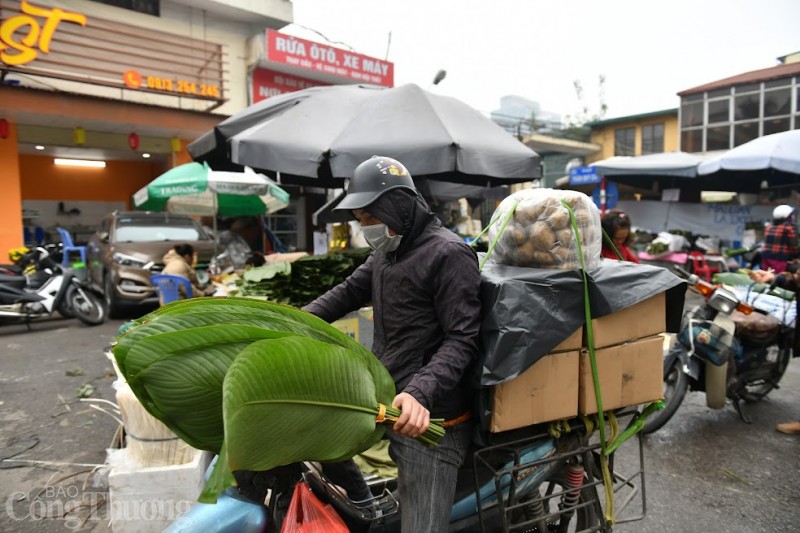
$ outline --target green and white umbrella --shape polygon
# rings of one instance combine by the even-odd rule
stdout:
[[[216,172],[205,164],[189,163],[170,169],[134,194],[134,205],[136,209],[155,211],[165,210],[171,213],[206,216],[255,216],[273,213],[287,207],[289,200],[289,194],[273,181],[247,167],[244,172]]]

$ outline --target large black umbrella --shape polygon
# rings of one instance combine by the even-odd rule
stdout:
[[[221,122],[216,128],[189,145],[188,150],[196,161],[206,161],[216,169],[232,164],[245,165],[269,174],[280,173],[281,182],[341,188],[344,178],[349,178],[356,166],[373,155],[385,155],[401,160],[414,177],[481,186],[505,184],[528,181],[541,176],[540,156],[481,113],[455,98],[430,93],[413,84],[392,88],[363,85],[314,87],[262,101]]]

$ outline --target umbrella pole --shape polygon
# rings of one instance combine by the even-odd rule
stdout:
[[[212,225],[214,236],[214,258],[216,258],[218,253],[218,243],[217,220],[217,213],[218,209],[217,204],[217,194],[218,193],[214,192],[212,198],[213,213],[212,218]]]

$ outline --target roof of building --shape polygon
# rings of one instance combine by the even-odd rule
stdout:
[[[656,111],[639,114],[600,120],[588,123],[588,126],[593,128],[597,126],[602,126],[616,123],[638,121],[666,115],[673,115],[677,116],[678,112],[677,108]]]
[[[800,74],[800,62],[780,64],[773,67],[752,71],[709,83],[679,92],[677,96],[684,96],[697,93],[710,91],[743,84],[760,82],[783,78],[798,74]]]
[[[800,51],[796,51],[779,57],[776,59],[781,63],[786,63],[795,62],[790,60],[800,55]]]
[[[522,142],[529,147],[541,155],[554,154],[566,154],[583,156],[593,154],[600,150],[601,146],[593,143],[589,143],[540,134],[531,134],[523,137]]]

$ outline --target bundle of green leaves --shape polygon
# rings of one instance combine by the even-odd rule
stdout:
[[[364,263],[369,255],[370,249],[365,248],[348,251],[305,257],[290,263],[273,263],[250,269],[244,273],[239,295],[261,297],[273,301],[301,307],[309,303],[343,281],[359,266]]]
[[[119,338],[113,352],[121,372],[144,408],[190,445],[219,454],[219,459],[200,501],[213,502],[221,491],[233,483],[233,470],[264,470],[299,461],[337,461],[347,459],[375,444],[400,413],[389,407],[384,421],[382,406],[390,406],[396,391],[390,375],[374,355],[350,337],[312,315],[289,306],[246,298],[195,298],[171,303],[140,319]],[[436,422],[420,440],[434,445],[445,432]]]

